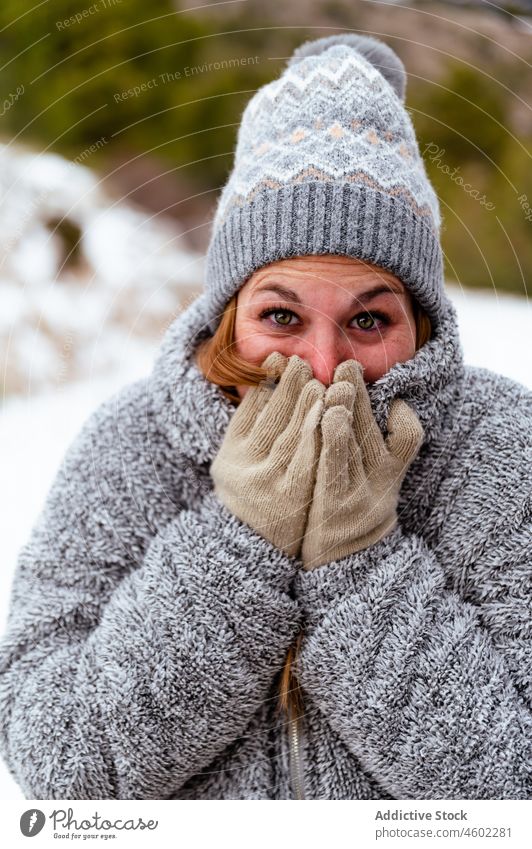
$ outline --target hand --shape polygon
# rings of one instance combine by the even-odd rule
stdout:
[[[311,507],[303,541],[301,557],[305,569],[312,569],[370,546],[391,532],[397,524],[397,505],[400,488],[407,470],[422,444],[424,433],[416,414],[403,400],[397,400],[392,403],[387,424],[388,434],[384,440],[373,415],[369,396],[363,378],[362,366],[356,360],[347,360],[337,366],[333,382],[326,391],[321,427],[322,443]]]
[[[221,446],[210,467],[217,496],[232,513],[255,529],[259,534],[290,555],[297,555],[300,550],[311,500],[315,473],[321,446],[319,424],[323,410],[325,386],[313,377],[311,367],[296,354],[288,359],[278,352],[272,352],[261,365],[274,376],[280,376],[278,386],[272,386],[272,380],[264,381],[247,392],[231,419]]]

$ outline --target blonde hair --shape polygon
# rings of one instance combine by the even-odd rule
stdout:
[[[234,332],[237,303],[237,293],[227,303],[219,324],[213,336],[200,343],[196,352],[196,362],[202,374],[211,382],[219,386],[224,395],[237,406],[240,398],[236,390],[236,385],[253,386],[257,385],[268,376],[266,370],[243,359],[236,353]],[[285,711],[289,717],[301,717],[303,709],[303,704],[299,684],[292,671],[292,667],[298,653],[302,634],[300,633],[295,642],[288,650],[285,662],[280,675],[278,711]],[[416,350],[420,349],[431,337],[432,329],[429,317],[412,296],[411,301],[414,315],[416,330]]]

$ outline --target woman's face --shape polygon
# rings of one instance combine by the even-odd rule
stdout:
[[[312,367],[314,376],[326,386],[332,383],[336,366],[346,359],[355,359],[363,365],[365,383],[372,383],[386,373],[394,364],[410,359],[416,351],[416,331],[411,297],[400,280],[390,272],[361,260],[339,255],[311,255],[280,260],[258,269],[246,282],[238,292],[235,322],[235,338],[237,353],[249,362],[260,366],[271,351],[278,351],[287,357],[296,354]],[[237,386],[238,395],[243,398],[249,387]]]

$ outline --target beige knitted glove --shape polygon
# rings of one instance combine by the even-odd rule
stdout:
[[[416,414],[403,400],[397,400],[392,403],[387,425],[388,434],[385,440],[374,418],[360,363],[348,359],[337,366],[333,382],[326,391],[321,427],[322,444],[312,502],[304,535],[301,557],[305,569],[312,569],[368,547],[390,533],[397,524],[397,505],[400,488],[407,470],[422,444],[424,432]]]
[[[325,386],[315,378],[309,365],[295,354],[288,359],[278,352],[272,352],[261,365],[273,375],[281,375],[277,386],[272,386],[272,381],[266,381],[248,390],[231,419],[221,446],[210,467],[217,496],[232,513],[251,526],[262,536],[289,555],[297,555],[300,550],[311,500],[316,468],[321,447],[319,423],[323,410]]]

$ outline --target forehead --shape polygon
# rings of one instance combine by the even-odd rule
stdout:
[[[242,287],[250,292],[264,287],[271,282],[300,283],[312,279],[323,286],[340,282],[351,290],[358,289],[373,285],[377,282],[398,292],[406,291],[402,281],[390,271],[363,260],[342,255],[327,254],[299,257],[291,257],[268,264],[255,271]]]

